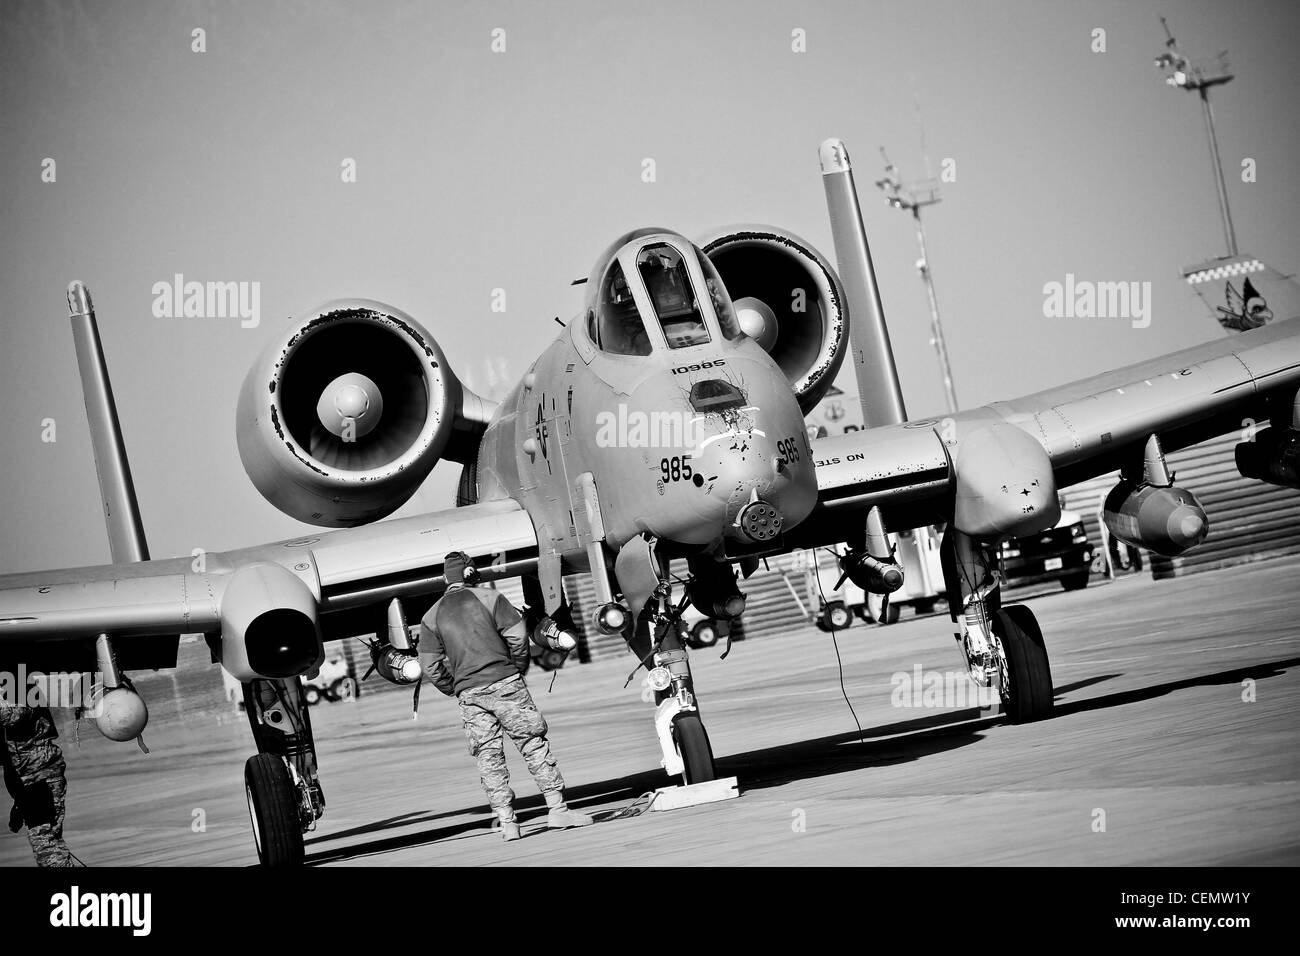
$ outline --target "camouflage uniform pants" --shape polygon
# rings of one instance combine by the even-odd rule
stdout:
[[[63,828],[65,813],[66,779],[61,765],[56,771],[24,783],[23,814],[29,841],[39,867],[73,867],[70,851],[63,839]]]
[[[508,735],[523,757],[541,793],[563,790],[564,783],[546,738],[548,725],[533,701],[522,677],[511,677],[483,687],[465,690],[459,696],[459,705],[471,755],[476,758],[482,784],[493,810],[505,810],[512,806],[514,794],[509,785],[509,775],[505,757],[503,735]]]

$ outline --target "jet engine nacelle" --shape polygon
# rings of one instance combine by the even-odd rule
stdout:
[[[257,678],[289,678],[310,672],[324,661],[324,654],[317,621],[317,599],[305,582],[282,565],[267,562],[242,567],[231,576],[220,598],[221,664],[235,678],[244,682]]]
[[[1294,489],[1300,488],[1300,431],[1290,428],[1268,427],[1254,435],[1254,440],[1238,444],[1235,449],[1235,458],[1239,473],[1244,477]]]
[[[1104,505],[1104,523],[1111,534],[1125,543],[1168,557],[1176,556],[1201,543],[1208,534],[1209,526],[1204,510],[1191,492],[1174,486],[1162,487],[1135,483],[1122,479],[1107,496]]]
[[[404,312],[378,302],[356,299],[329,302],[295,325],[256,360],[243,383],[237,409],[237,442],[243,466],[260,493],[281,511],[304,522],[327,527],[355,526],[378,520],[393,512],[410,498],[441,456],[464,462],[476,455],[478,438],[490,412],[483,401],[462,387],[432,336]]]
[[[742,329],[771,355],[784,374],[806,415],[823,397],[836,376],[848,345],[849,315],[841,283],[828,261],[807,242],[779,228],[757,225],[732,226],[707,234],[699,243],[719,273],[735,305]]]

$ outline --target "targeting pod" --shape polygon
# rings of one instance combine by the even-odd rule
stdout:
[[[1104,505],[1104,523],[1112,535],[1128,544],[1170,557],[1177,556],[1201,543],[1209,533],[1209,524],[1203,508],[1191,492],[1174,486],[1161,487],[1135,483],[1122,479],[1108,495]]]

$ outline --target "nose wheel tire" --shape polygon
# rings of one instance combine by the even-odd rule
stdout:
[[[999,609],[992,621],[993,628],[1001,643],[1005,662],[1001,685],[1003,709],[1013,723],[1024,723],[1049,717],[1053,709],[1053,688],[1048,657],[1040,628],[1032,611],[1024,605],[1012,604]]]
[[[695,784],[716,779],[716,772],[713,755],[709,739],[698,713],[688,712],[677,716],[673,722],[673,734],[684,765],[683,779],[686,784]]]
[[[251,756],[245,764],[245,789],[259,862],[263,867],[285,867],[302,865],[305,855],[303,837],[299,819],[297,795],[287,767],[281,758],[264,753]]]

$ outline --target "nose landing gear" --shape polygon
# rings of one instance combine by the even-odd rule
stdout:
[[[682,642],[679,621],[689,599],[685,596],[676,606],[672,603],[666,563],[655,551],[655,540],[639,540],[626,544],[618,557],[618,573],[628,604],[638,611],[635,627],[625,633],[630,649],[649,670],[648,681],[656,702],[655,725],[663,756],[662,763],[669,776],[681,776],[687,785],[716,779],[716,770],[711,745],[700,715],[687,651]],[[627,593],[640,583],[642,593]]]

